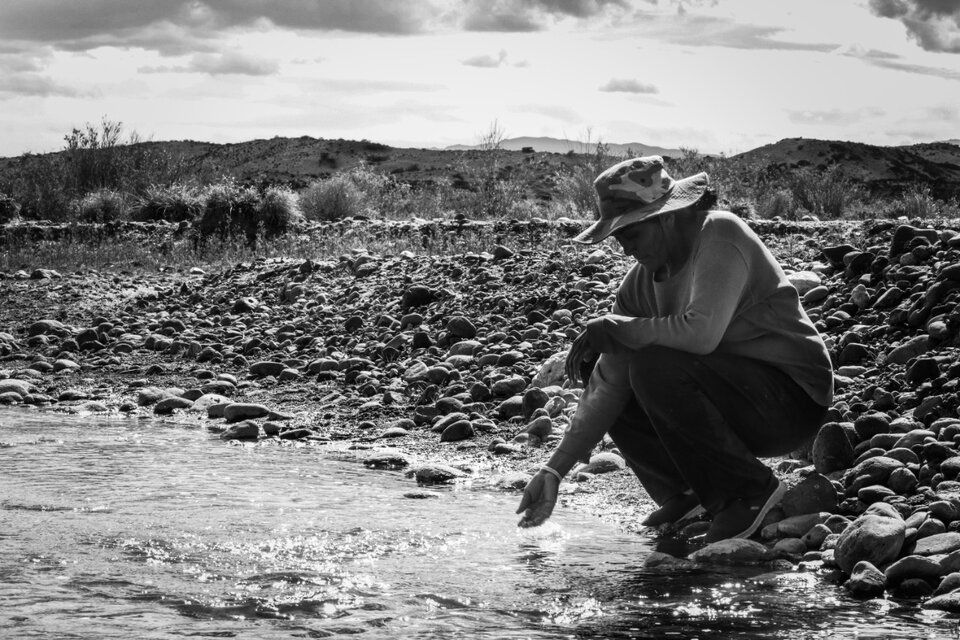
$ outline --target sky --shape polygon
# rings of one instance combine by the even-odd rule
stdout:
[[[232,142],[278,137],[366,139],[399,147],[439,147],[480,142],[484,137],[550,136],[580,142],[638,143],[732,155],[786,138],[801,137],[895,145],[960,138],[960,0],[0,0],[0,157],[60,150],[70,129],[106,119],[145,139]]]

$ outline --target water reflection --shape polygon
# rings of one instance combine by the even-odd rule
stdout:
[[[766,569],[660,571],[643,568],[651,550],[687,555],[681,542],[626,535],[596,519],[563,512],[539,529],[516,529],[513,512],[517,496],[466,488],[432,487],[429,501],[401,472],[372,472],[321,447],[230,447],[200,430],[144,422],[0,412],[0,459],[0,637],[165,638],[180,636],[275,638],[359,635],[365,638],[691,638],[953,637],[954,623],[948,616],[924,614],[909,606],[855,603],[817,576],[795,572],[765,573]]]

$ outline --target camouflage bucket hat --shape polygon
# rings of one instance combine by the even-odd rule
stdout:
[[[684,208],[696,203],[706,191],[709,181],[706,172],[675,181],[666,171],[662,156],[647,156],[625,160],[605,170],[593,182],[599,201],[599,219],[574,238],[576,242],[587,244],[598,243],[619,229],[656,215]]]

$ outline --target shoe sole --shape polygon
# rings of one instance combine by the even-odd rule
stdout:
[[[767,513],[780,501],[787,490],[787,486],[777,478],[777,487],[766,501],[760,508],[756,517],[749,527],[740,533],[730,537],[732,538],[748,538],[756,532]]]

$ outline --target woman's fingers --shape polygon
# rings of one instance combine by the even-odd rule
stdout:
[[[543,492],[543,478],[538,474],[533,476],[526,486],[519,506],[516,513],[521,513],[532,507],[540,498]]]
[[[545,474],[536,474],[525,487],[524,494],[517,512],[523,514],[518,526],[524,528],[540,526],[550,517],[556,503],[559,489],[559,481]]]
[[[517,510],[516,511],[517,514],[524,513],[522,512],[526,511],[532,502],[531,496],[527,490],[525,490]]]
[[[555,501],[542,500],[533,507],[527,510],[518,525],[523,528],[536,527],[542,525],[551,515],[555,505]]]
[[[586,336],[586,332],[582,332],[573,342],[570,348],[565,364],[567,377],[573,382],[581,382],[579,369],[585,355],[585,346],[588,344]]]

